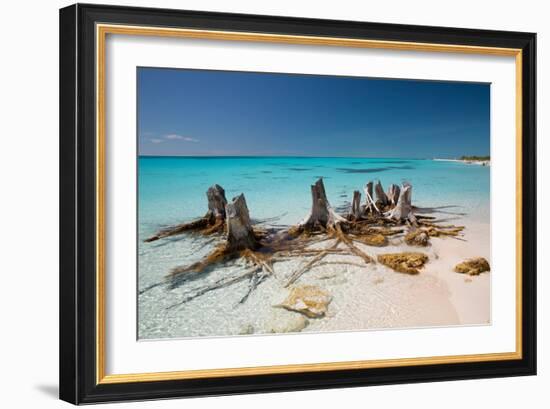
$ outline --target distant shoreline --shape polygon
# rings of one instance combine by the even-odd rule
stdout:
[[[138,154],[138,158],[191,158],[189,159],[198,158],[208,158],[206,159],[215,158],[236,158],[234,159],[247,158],[253,159],[260,158],[287,158],[310,159],[351,159],[384,160],[393,160],[397,159],[402,160],[431,160],[430,158],[422,157],[423,158],[409,157],[380,157],[358,156],[351,155],[349,156],[333,156],[291,155],[206,155],[208,154],[200,155],[156,155],[146,154],[148,155]]]
[[[453,162],[457,162],[467,164],[471,164],[483,166],[490,166],[490,160],[479,160],[467,159],[469,160],[463,159],[449,159],[435,158],[432,160],[436,161]]]
[[[412,161],[419,160],[429,160],[447,162],[457,162],[467,164],[471,164],[483,166],[490,166],[490,159],[481,159],[471,158],[459,159],[437,158],[421,158],[399,157],[377,157],[355,156],[312,156],[272,155],[273,156],[265,155],[138,155],[138,159],[174,159],[178,158],[187,159],[264,159],[268,158],[303,159],[346,159],[369,160],[377,161],[392,160]]]

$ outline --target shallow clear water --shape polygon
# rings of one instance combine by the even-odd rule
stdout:
[[[252,220],[269,225],[287,226],[297,223],[308,213],[311,205],[310,185],[323,176],[328,197],[333,207],[342,211],[348,208],[354,190],[362,191],[366,182],[380,180],[386,190],[390,183],[410,182],[413,186],[413,204],[420,207],[440,207],[441,214],[450,220],[458,218],[489,224],[490,167],[453,162],[407,159],[319,158],[287,157],[140,157],[138,171],[138,231],[139,288],[143,289],[161,281],[170,268],[195,262],[211,250],[214,243],[204,238],[189,236],[179,236],[153,243],[143,243],[144,239],[156,232],[160,228],[201,217],[207,211],[206,190],[215,182],[225,189],[228,200],[241,193],[245,195]],[[206,335],[236,335],[260,317],[253,318],[250,311],[241,306],[241,311],[229,311],[242,294],[239,285],[204,296],[179,309],[165,309],[175,303],[193,286],[201,285],[241,266],[227,266],[207,274],[191,283],[171,290],[159,286],[139,296],[139,338],[155,338]],[[223,307],[220,303],[220,297],[228,303]],[[264,285],[264,291],[271,287],[269,283]],[[254,298],[249,304],[254,307]]]

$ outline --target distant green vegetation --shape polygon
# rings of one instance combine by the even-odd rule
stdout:
[[[488,161],[490,160],[490,156],[463,156],[459,159],[463,160],[468,161]]]

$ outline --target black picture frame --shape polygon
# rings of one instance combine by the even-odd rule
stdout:
[[[526,375],[536,375],[536,64],[536,34],[530,33],[371,23],[158,9],[77,4],[60,10],[60,337],[60,398],[73,404],[134,400],[316,389]],[[522,233],[522,359],[498,361],[457,363],[262,375],[104,384],[97,383],[96,328],[96,163],[96,76],[94,63],[96,56],[95,23],[104,23],[295,35],[491,47],[516,48],[522,51]]]

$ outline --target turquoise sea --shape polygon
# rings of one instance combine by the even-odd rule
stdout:
[[[310,186],[318,177],[323,177],[329,199],[334,208],[347,205],[354,190],[362,191],[366,182],[380,180],[386,189],[392,183],[410,182],[413,186],[413,202],[419,206],[455,206],[474,217],[484,218],[488,216],[484,210],[488,206],[490,186],[490,168],[477,165],[430,160],[395,159],[273,157],[139,157],[139,219],[140,233],[147,235],[160,227],[200,217],[206,212],[206,189],[216,182],[225,189],[228,200],[241,193],[245,194],[252,219],[272,219],[272,223],[286,225],[298,222],[310,208]]]
[[[456,162],[396,158],[292,157],[140,157],[138,164],[138,279],[140,289],[160,282],[170,268],[198,260],[211,250],[213,243],[197,237],[181,236],[149,244],[143,243],[144,239],[164,227],[202,217],[207,211],[206,189],[216,183],[225,188],[227,200],[241,193],[245,195],[252,220],[266,225],[285,226],[297,223],[308,213],[311,205],[310,185],[323,176],[328,197],[333,207],[341,211],[347,211],[354,189],[363,192],[363,186],[369,181],[380,180],[386,190],[391,183],[411,182],[413,189],[413,204],[420,207],[438,208],[439,217],[468,220],[481,223],[489,223],[490,195],[490,167]],[[165,307],[183,293],[186,289],[177,289],[171,292],[156,289],[139,296],[139,338],[159,338],[175,336],[238,334],[240,323],[219,322],[209,321],[216,330],[207,329],[204,318],[210,314],[219,318],[221,313],[212,305],[208,307],[208,298],[185,315],[185,311],[167,313]]]

